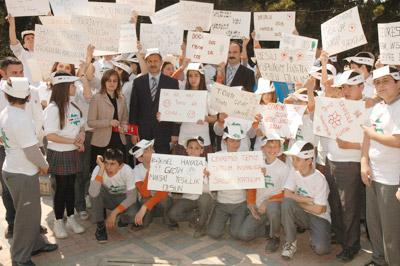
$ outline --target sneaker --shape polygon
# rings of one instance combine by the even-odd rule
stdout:
[[[338,254],[336,256],[337,259],[343,262],[348,262],[354,259],[354,255],[356,254],[353,250],[349,248],[345,248]]]
[[[67,217],[67,227],[71,229],[74,233],[79,234],[85,232],[85,228],[81,226],[81,225],[76,222],[74,215],[72,215]]]
[[[7,230],[6,228],[5,233],[4,235],[5,239],[12,239],[13,237],[13,225],[8,225]]]
[[[271,253],[275,252],[279,249],[280,239],[279,237],[273,237],[269,239],[268,238],[266,245],[265,250],[267,253]]]
[[[108,237],[105,224],[104,222],[98,222],[95,234],[96,239],[98,243],[106,243],[108,239]]]
[[[87,211],[83,211],[79,212],[79,218],[82,220],[87,220],[89,217],[89,215]]]
[[[286,242],[283,247],[282,253],[281,254],[282,258],[289,260],[292,259],[297,250],[297,240],[292,243],[288,243]]]
[[[54,221],[54,226],[53,230],[55,237],[59,239],[66,238],[68,237],[68,235],[66,231],[63,219],[59,219]]]
[[[88,194],[85,198],[86,209],[87,207],[88,209],[92,208],[92,207],[89,195]]]

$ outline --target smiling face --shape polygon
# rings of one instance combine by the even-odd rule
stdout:
[[[374,84],[376,89],[377,95],[381,98],[386,102],[390,102],[392,101],[399,95],[400,91],[400,81],[396,81],[391,75],[387,75],[385,76],[384,76],[374,80]]]
[[[227,148],[228,153],[229,152],[234,152],[238,151],[238,150],[240,146],[241,140],[234,139],[230,138],[227,138],[224,140]]]
[[[189,156],[200,157],[202,154],[204,150],[202,146],[199,144],[197,140],[190,140],[187,145],[186,151],[188,155]]]
[[[262,150],[264,154],[267,158],[267,160],[272,162],[273,161],[278,157],[281,152],[281,142],[278,140],[269,140],[266,144],[262,146]]]

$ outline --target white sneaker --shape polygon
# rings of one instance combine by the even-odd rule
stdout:
[[[92,208],[92,207],[89,195],[88,194],[85,198],[86,208],[88,209]]]
[[[288,259],[288,260],[292,259],[297,250],[297,240],[292,243],[288,243],[286,242],[283,247],[283,249],[281,255],[284,259]]]
[[[74,215],[70,215],[72,216],[67,217],[67,227],[71,229],[74,233],[79,234],[85,232],[85,228],[81,226],[81,225],[76,222]]]
[[[87,220],[89,217],[89,215],[87,211],[83,211],[79,212],[79,218],[82,220]]]
[[[54,223],[53,231],[56,238],[61,239],[69,237],[66,231],[63,219],[58,219],[60,220],[55,220]]]

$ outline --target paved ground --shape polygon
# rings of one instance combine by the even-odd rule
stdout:
[[[53,226],[54,216],[51,205],[50,197],[43,197],[42,202],[42,225],[47,226],[49,233],[47,234],[48,240],[59,244],[59,250],[55,252],[37,256],[32,259],[38,265],[80,265],[84,266],[101,265],[211,265],[310,265],[344,265],[335,260],[335,254],[339,252],[339,246],[334,245],[331,255],[319,256],[313,254],[308,243],[309,236],[307,232],[299,236],[298,250],[293,261],[288,262],[281,259],[280,251],[270,256],[264,253],[265,240],[261,238],[249,243],[233,240],[228,237],[218,241],[206,237],[196,240],[192,238],[192,229],[183,223],[178,232],[172,232],[163,226],[158,219],[148,229],[137,232],[131,232],[124,227],[109,233],[109,242],[105,244],[98,244],[94,239],[95,226],[86,221],[81,222],[87,229],[86,233],[77,236],[71,232],[69,238],[62,240],[56,240],[51,230]],[[9,250],[9,242],[4,237],[4,231],[6,227],[4,206],[0,202],[0,244],[4,247],[0,252],[0,265],[11,265]],[[368,250],[363,250],[352,262],[345,265],[363,265],[369,258]],[[363,247],[368,249],[368,242],[363,237]]]

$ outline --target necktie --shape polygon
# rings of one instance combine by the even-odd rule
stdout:
[[[150,91],[151,93],[152,101],[156,100],[155,99],[155,98],[157,91],[157,85],[158,87],[157,81],[155,77],[153,77],[151,78],[152,82]]]
[[[233,71],[233,67],[232,66],[228,66],[227,68],[227,72],[226,85],[230,86],[234,76],[233,73],[234,75]]]

